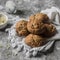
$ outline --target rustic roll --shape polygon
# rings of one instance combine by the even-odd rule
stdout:
[[[16,31],[19,36],[25,36],[29,34],[28,30],[27,29],[27,21],[23,20],[19,21],[16,23]]]
[[[46,43],[46,39],[38,35],[30,34],[25,38],[25,44],[26,44],[31,47],[37,47],[42,46]]]

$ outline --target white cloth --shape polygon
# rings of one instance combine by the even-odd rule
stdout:
[[[60,17],[59,19],[60,15],[60,9],[56,7],[52,7],[45,10],[42,10],[41,13],[43,13],[47,14],[52,22],[56,24],[60,25]]]

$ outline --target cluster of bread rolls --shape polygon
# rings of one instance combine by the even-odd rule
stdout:
[[[46,14],[42,13],[39,13],[32,15],[29,17],[29,21],[21,20],[16,23],[16,31],[19,36],[26,36],[25,41],[26,44],[32,47],[38,47],[44,45],[46,42],[46,38],[51,37],[56,34],[56,29],[54,25],[50,22],[49,18]]]

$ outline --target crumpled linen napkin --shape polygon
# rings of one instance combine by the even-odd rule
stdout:
[[[8,37],[11,42],[11,45],[13,50],[12,51],[15,55],[19,53],[21,51],[23,51],[25,53],[26,57],[35,56],[38,54],[38,50],[40,52],[45,52],[50,49],[53,45],[53,42],[54,44],[56,37],[58,39],[59,38],[60,39],[58,35],[57,37],[58,33],[55,37],[50,38],[50,39],[46,45],[45,43],[45,45],[40,47],[32,48],[24,43],[25,37],[18,37],[15,30],[15,25],[14,25],[9,29],[8,33],[9,31],[9,37]],[[59,19],[59,17],[56,17],[57,14],[60,14],[59,9],[55,7],[51,7],[50,9],[43,10],[40,12],[45,13],[49,16],[49,17],[51,21],[56,23],[57,21],[57,25],[55,25],[58,32],[59,32],[60,32],[59,30],[60,30],[59,22],[60,24]],[[56,11],[55,12],[55,10],[56,10]],[[58,15],[58,16],[59,16],[60,15]],[[14,32],[14,33],[13,34],[13,32]],[[60,33],[59,33],[59,34],[60,34]]]
[[[45,10],[42,10],[41,13],[43,13],[47,14],[51,21],[56,24],[59,25],[60,25],[60,17],[59,19],[60,15],[60,9],[56,7],[52,6],[54,7],[49,8]]]
[[[9,30],[8,33],[9,31],[9,37],[7,38],[11,41],[12,51],[14,55],[17,55],[20,51],[24,51],[22,52],[26,54],[26,57],[36,56],[38,53],[38,51],[43,52],[44,52],[51,48],[51,47],[55,41],[50,40],[52,41],[48,41],[48,43],[43,46],[34,48],[32,48],[24,43],[25,37],[18,37],[16,33],[15,26],[14,24]],[[13,32],[14,32],[14,33],[13,34]]]

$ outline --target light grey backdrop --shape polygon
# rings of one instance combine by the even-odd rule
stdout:
[[[11,45],[9,44],[10,42],[8,41],[7,36],[9,35],[3,31],[0,31],[0,60],[60,60],[60,41],[58,41],[55,43],[54,49],[52,53],[49,53],[49,54],[40,57],[36,57],[35,58],[33,57],[33,58],[25,58],[23,53],[21,52],[21,53],[19,53],[17,56],[13,56],[11,52],[11,48],[8,47]],[[56,6],[60,8],[60,0],[13,0],[17,5],[16,5],[19,10],[26,10],[27,9],[27,10],[31,10],[31,13],[33,11],[33,13],[40,12],[40,10],[45,9],[48,7]],[[5,6],[5,4],[7,0],[0,0],[0,3],[1,5]],[[18,4],[19,1],[22,2],[23,2]],[[23,8],[20,7],[23,6]],[[59,47],[59,49],[56,48]],[[1,44],[3,44],[1,45]],[[34,10],[34,11],[33,10]],[[4,45],[3,45],[4,44]]]

